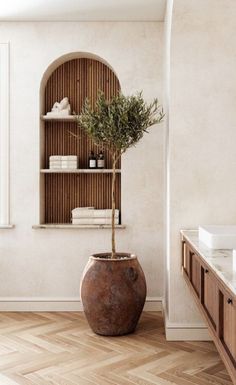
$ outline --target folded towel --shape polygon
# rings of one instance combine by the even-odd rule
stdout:
[[[50,162],[49,164],[49,168],[52,169],[53,168],[57,168],[57,169],[61,168],[61,162],[53,161],[55,162]]]
[[[112,221],[111,218],[72,218],[72,224],[83,225],[107,225],[105,224],[111,225]],[[119,218],[115,218],[115,224],[119,224]]]
[[[70,161],[77,161],[78,157],[75,155],[68,155],[64,156],[60,155],[51,155],[53,156],[49,156],[49,160],[61,160],[65,161],[63,160]]]
[[[55,167],[60,168],[77,168],[78,166],[78,157],[75,155],[62,156],[60,155],[53,155],[49,157],[49,166],[51,169],[51,166],[55,168]]]
[[[54,165],[55,164],[61,164],[62,163],[61,160],[50,160],[49,163],[50,164]]]
[[[50,156],[49,159],[49,168],[52,169],[77,169],[78,167],[78,160],[77,156]]]
[[[110,209],[88,209],[76,208],[72,210],[72,218],[111,218],[112,216],[112,210]],[[119,211],[117,208],[115,211],[115,217],[118,218],[119,218]]]
[[[77,163],[77,158],[79,158],[75,155],[68,155],[66,156],[62,156],[61,159],[63,161],[76,161]]]
[[[67,168],[71,169],[69,168],[77,169],[78,163],[77,165],[77,160],[76,162],[74,161],[62,161],[61,164],[61,168]]]
[[[50,169],[60,170],[62,168],[60,166],[56,165],[50,165],[49,168]]]
[[[74,210],[78,211],[83,210],[90,210],[94,209],[92,210],[96,209],[92,206],[87,206],[89,207],[78,207],[72,210],[73,211]]]
[[[53,163],[51,164],[56,163],[63,163],[61,164],[66,163],[70,163],[68,164],[73,163],[77,164],[77,160],[50,160],[49,162],[50,164]]]
[[[54,155],[49,157],[49,161],[60,161],[61,160],[61,156],[59,155]]]
[[[51,164],[50,162],[49,169],[74,169],[72,170],[77,169],[77,164]]]

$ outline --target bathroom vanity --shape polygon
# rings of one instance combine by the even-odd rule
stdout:
[[[181,230],[182,244],[182,270],[184,278],[208,326],[210,333],[232,379],[234,384],[236,384],[236,272],[233,254],[233,250],[210,249],[203,243],[199,241],[198,230]]]

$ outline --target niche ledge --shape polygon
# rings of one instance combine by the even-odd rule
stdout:
[[[36,225],[33,225],[32,228],[35,229],[77,229],[111,229],[112,226],[110,225],[82,225],[64,224],[40,224]],[[119,224],[121,225],[115,225],[115,228],[118,229],[125,229],[126,227],[126,225],[125,225]]]
[[[16,226],[13,224],[1,224],[0,227],[0,229],[12,229]]]

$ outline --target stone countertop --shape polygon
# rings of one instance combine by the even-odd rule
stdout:
[[[231,291],[236,297],[236,256],[233,263],[233,250],[217,249],[212,249],[208,248],[205,244],[200,241],[198,235],[198,230],[181,230],[181,233],[185,238],[193,247],[199,254],[202,258],[214,271],[217,275]]]

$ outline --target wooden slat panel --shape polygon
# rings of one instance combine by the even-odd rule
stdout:
[[[99,209],[111,208],[111,179],[110,174],[48,174],[46,178],[46,211],[45,213],[46,223],[70,223],[71,217],[71,210],[76,207],[83,206],[93,206]],[[120,208],[121,201],[120,192],[120,175],[117,175],[116,180],[116,207]]]
[[[68,61],[57,68],[52,74],[47,83],[45,90],[45,112],[50,111],[55,101],[60,101],[63,97],[67,96],[71,104],[72,112],[80,113],[86,97],[90,99],[93,105],[95,104],[99,90],[103,91],[107,99],[110,100],[112,96],[116,95],[120,89],[119,82],[115,74],[104,64],[96,60],[83,58]],[[72,209],[78,206],[94,206],[97,208],[111,208],[111,175],[70,175],[64,174],[56,175],[47,174],[45,177],[45,217],[46,223],[69,223]],[[77,155],[79,159],[79,168],[88,168],[88,155],[93,149],[96,153],[103,149],[106,161],[106,168],[112,168],[111,156],[108,151],[102,148],[98,148],[77,125],[75,122],[67,121],[45,121],[45,147],[44,168],[49,168],[49,155]],[[116,207],[121,209],[121,197],[120,176],[117,176],[116,197]],[[121,166],[119,162],[117,169]],[[77,135],[77,140],[73,135]]]

